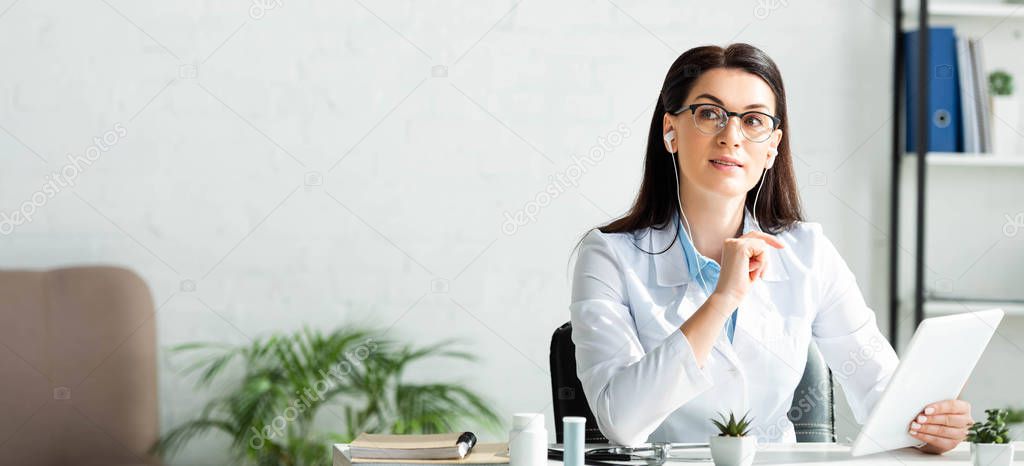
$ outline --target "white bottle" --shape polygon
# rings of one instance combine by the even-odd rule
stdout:
[[[543,413],[516,413],[513,418],[513,427],[509,434],[510,466],[547,466],[547,457],[548,436],[545,426]]]

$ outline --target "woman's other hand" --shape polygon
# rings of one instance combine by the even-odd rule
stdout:
[[[925,407],[911,422],[909,428],[910,435],[926,443],[920,450],[927,453],[941,454],[954,448],[962,441],[964,441],[968,433],[968,429],[974,422],[971,416],[971,406],[967,401],[953,399],[930,404]]]

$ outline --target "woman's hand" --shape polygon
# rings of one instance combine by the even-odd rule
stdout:
[[[967,401],[955,400],[947,400],[927,405],[910,424],[909,431],[910,435],[926,443],[920,450],[927,453],[940,454],[952,449],[965,439],[969,428],[974,422],[971,416],[971,406]]]
[[[720,333],[725,320],[741,302],[752,284],[764,271],[764,254],[769,246],[780,248],[785,247],[775,238],[762,232],[751,231],[738,238],[725,239],[719,278],[716,288],[707,301],[689,318],[680,327],[692,348],[699,366],[703,367],[710,351]]]
[[[725,240],[722,256],[721,270],[715,292],[738,305],[747,294],[753,282],[763,274],[765,265],[765,253],[769,246],[779,249],[784,248],[783,244],[773,236],[757,231],[751,231],[737,238],[730,238]]]

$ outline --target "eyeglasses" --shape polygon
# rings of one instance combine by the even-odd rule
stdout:
[[[781,119],[775,116],[756,111],[750,111],[742,113],[731,112],[716,104],[703,103],[689,105],[673,113],[675,116],[692,110],[694,124],[699,131],[706,135],[715,135],[722,131],[727,125],[730,118],[736,116],[740,118],[741,124],[741,132],[745,138],[753,142],[763,142],[767,140],[775,129],[781,124]]]

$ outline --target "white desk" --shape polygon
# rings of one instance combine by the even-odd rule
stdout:
[[[759,446],[754,464],[769,465],[790,465],[811,466],[815,465],[874,466],[892,465],[897,466],[923,465],[934,466],[971,465],[970,444],[962,443],[955,449],[942,455],[924,454],[912,448],[908,448],[859,457],[849,456],[850,445],[830,443],[799,443],[797,444],[768,444]],[[673,451],[672,458],[711,458],[708,448],[698,448]],[[663,466],[712,465],[711,461],[674,461],[670,459]],[[1015,441],[1015,464],[1024,464],[1024,442]],[[333,448],[335,457],[334,466],[342,466],[337,457],[338,454],[348,455],[348,444],[335,444]],[[548,466],[562,466],[562,462],[551,460]],[[645,463],[633,462],[640,465]]]
[[[760,445],[753,464],[772,465],[788,465],[797,464],[804,466],[831,464],[841,464],[845,466],[875,466],[892,465],[907,466],[914,464],[933,466],[958,465],[971,465],[970,444],[965,442],[960,444],[957,448],[942,455],[933,455],[922,453],[913,448],[907,448],[858,457],[850,457],[850,444],[822,443],[772,444]],[[711,457],[707,448],[673,452],[672,457]],[[701,463],[667,461],[665,466],[681,466]],[[1024,449],[1024,442],[1015,442],[1015,453]],[[1015,454],[1015,464],[1024,462],[1023,455]]]

